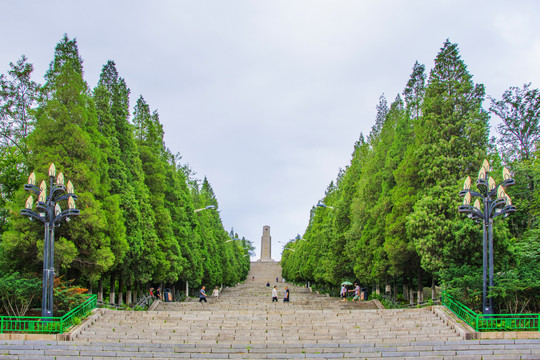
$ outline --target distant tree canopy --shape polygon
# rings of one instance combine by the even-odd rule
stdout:
[[[502,165],[508,166],[518,183],[508,191],[518,209],[508,220],[496,220],[494,230],[496,279],[493,294],[499,312],[540,311],[540,254],[538,220],[540,194],[536,185],[540,179],[538,122],[540,114],[540,97],[538,89],[511,87],[500,100],[492,99],[491,112],[500,117],[498,151],[494,141],[489,142],[489,112],[483,108],[485,93],[483,85],[474,83],[459,53],[458,46],[447,40],[436,57],[434,67],[426,78],[425,66],[416,62],[402,95],[398,94],[389,107],[385,95],[381,96],[374,125],[366,139],[362,133],[355,144],[350,163],[328,187],[321,201],[330,207],[313,207],[307,228],[302,238],[307,241],[292,241],[286,246],[296,251],[284,251],[282,259],[283,277],[298,282],[309,281],[326,288],[336,287],[344,280],[358,281],[364,286],[390,285],[393,295],[407,300],[412,296],[411,288],[417,288],[421,300],[424,283],[438,284],[473,308],[480,309],[482,278],[482,227],[460,215],[457,210],[461,200],[458,194],[467,175],[476,176],[484,158],[489,159],[500,182]],[[403,285],[403,295],[396,288]]]
[[[90,288],[98,284],[101,290],[104,279],[110,279],[112,293],[117,280],[120,294],[127,289],[141,289],[151,283],[189,286],[234,284],[246,278],[250,266],[248,252],[252,250],[250,242],[226,242],[230,236],[224,229],[218,212],[210,210],[195,213],[195,209],[219,204],[207,178],[202,183],[194,177],[188,167],[180,163],[181,156],[171,153],[164,143],[164,130],[157,112],[152,110],[141,95],[130,113],[130,91],[124,79],[119,74],[113,61],[108,61],[103,67],[97,86],[92,91],[83,78],[83,63],[76,40],[65,35],[57,45],[43,85],[31,81],[33,67],[24,56],[14,64],[8,74],[0,76],[0,266],[5,273],[39,273],[41,269],[43,244],[43,226],[18,215],[27,195],[23,189],[28,175],[33,169],[40,180],[45,178],[49,164],[53,163],[73,182],[81,213],[79,217],[55,230],[55,268],[57,272]]]

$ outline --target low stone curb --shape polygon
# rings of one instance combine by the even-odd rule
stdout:
[[[147,311],[155,311],[155,310],[161,302],[159,299],[156,299],[148,309]]]
[[[95,308],[89,316],[79,324],[70,329],[69,333],[61,334],[57,334],[56,337],[58,341],[71,341],[77,337],[83,330],[89,327],[97,320],[103,315],[106,309]]]
[[[372,299],[374,300],[370,300],[377,306],[378,309],[382,310],[386,309],[385,308],[382,304],[378,299]]]
[[[456,330],[462,337],[468,340],[476,339],[475,334],[475,330],[456,316],[456,315],[447,309],[443,306],[433,306],[432,309],[433,312],[452,328]]]

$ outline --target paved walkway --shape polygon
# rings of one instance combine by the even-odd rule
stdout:
[[[281,270],[277,263],[252,263],[252,270],[247,281],[237,287],[225,289],[218,299],[210,299],[207,304],[194,301],[183,303],[160,303],[154,312],[133,312],[102,310],[74,341],[0,341],[0,359],[133,359],[148,358],[171,359],[277,359],[383,358],[402,359],[540,359],[540,340],[467,340],[429,309],[397,310],[380,310],[371,302],[352,303],[312,293],[307,289],[279,282],[279,303],[271,303],[271,288],[265,287],[268,280],[273,287]],[[286,304],[282,301],[285,285],[291,289],[291,302]]]

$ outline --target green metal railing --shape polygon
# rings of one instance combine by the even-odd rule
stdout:
[[[55,333],[61,333],[72,326],[77,324],[80,320],[86,316],[96,307],[97,301],[97,294],[89,295],[87,300],[61,317],[44,318],[40,317],[26,317],[4,316],[0,316],[0,333],[11,332],[40,333],[46,333],[50,334]]]
[[[442,304],[457,315],[462,320],[469,325],[476,331],[540,331],[540,314],[478,314],[456,300],[445,292],[442,293]]]

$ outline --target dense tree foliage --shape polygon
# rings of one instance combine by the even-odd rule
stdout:
[[[358,281],[365,287],[373,285],[374,291],[380,291],[381,284],[396,297],[414,300],[413,288],[419,290],[415,298],[422,301],[424,284],[440,285],[473,308],[480,309],[482,277],[482,227],[457,212],[460,201],[458,194],[466,175],[474,177],[485,157],[493,164],[495,175],[504,165],[510,168],[518,185],[508,191],[519,210],[509,221],[497,219],[494,230],[496,282],[492,294],[500,312],[538,311],[540,307],[540,285],[538,279],[540,252],[538,244],[538,191],[536,185],[539,178],[538,157],[538,91],[525,84],[524,89],[510,88],[500,101],[492,99],[491,111],[502,118],[499,141],[500,154],[489,140],[489,113],[483,107],[485,93],[483,85],[474,83],[459,53],[457,44],[446,41],[435,59],[434,67],[426,78],[425,67],[417,62],[403,92],[403,100],[399,94],[389,108],[384,94],[380,99],[374,124],[366,141],[363,134],[355,145],[350,164],[338,174],[337,180],[328,187],[321,201],[328,206],[312,208],[308,226],[301,240],[292,241],[286,246],[296,251],[284,251],[282,260],[283,276],[294,281],[310,281],[327,288],[337,287],[342,280]],[[397,284],[404,287],[398,291]]]
[[[217,206],[217,199],[207,179],[200,183],[186,166],[180,164],[180,156],[172,154],[164,142],[164,130],[157,111],[152,111],[142,96],[138,98],[131,115],[129,101],[130,91],[113,61],[108,61],[103,67],[97,86],[91,91],[83,77],[83,63],[76,40],[65,35],[56,46],[54,57],[45,76],[45,83],[41,86],[31,80],[32,66],[24,56],[9,70],[8,76],[0,75],[0,196],[2,213],[0,224],[0,265],[4,272],[40,273],[43,249],[43,226],[18,215],[27,195],[22,188],[30,171],[35,170],[38,180],[44,179],[51,162],[74,184],[81,213],[79,217],[55,230],[55,270],[91,290],[96,285],[100,299],[108,289],[110,302],[130,303],[144,287],[152,285],[188,286],[234,284],[244,279],[249,271],[249,257],[245,256],[252,248],[250,242],[231,242],[217,211],[194,211],[212,204]]]

